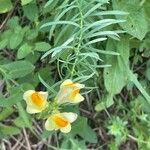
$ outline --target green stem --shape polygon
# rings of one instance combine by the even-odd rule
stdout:
[[[82,41],[83,31],[82,33],[83,23],[83,14],[81,10],[80,5],[78,1],[78,0],[77,1],[77,2],[80,14],[80,32],[78,42],[79,40],[77,47],[76,46],[75,51],[76,57],[74,63],[72,67],[71,74],[71,76],[72,78],[75,71],[75,68],[78,61],[78,56],[80,52],[80,49]]]

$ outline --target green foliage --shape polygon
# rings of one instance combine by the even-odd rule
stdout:
[[[133,1],[127,0],[126,1],[120,0],[122,1],[118,0],[113,0],[113,9],[119,10],[118,9],[122,8],[122,10],[129,13],[130,14],[126,16],[123,18],[127,21],[125,23],[121,24],[120,24],[123,29],[127,31],[127,33],[132,35],[134,37],[139,38],[137,39],[142,40],[145,36],[148,31],[148,24],[146,16],[144,9],[140,4],[138,0]]]
[[[33,1],[34,0],[21,0],[21,4],[24,5],[25,5]]]
[[[30,4],[23,6],[24,15],[31,21],[35,21],[38,17],[38,8],[36,4],[37,3],[30,3]]]
[[[126,121],[122,121],[119,117],[114,118],[111,122],[111,124],[109,127],[108,125],[109,133],[115,136],[116,144],[119,145],[120,143],[121,142],[126,139],[127,132],[126,129],[127,131],[126,127],[127,123]]]
[[[0,0],[0,5],[1,3],[0,8],[0,14],[5,13],[11,10],[13,6],[12,5],[11,0]]]
[[[123,87],[127,84],[128,76],[128,71],[126,67],[127,65],[128,67],[129,57],[129,40],[126,38],[122,38],[120,42],[108,41],[107,46],[108,51],[110,49],[116,50],[120,55],[118,56],[106,56],[106,60],[109,64],[113,65],[111,67],[107,68],[104,69],[104,78],[105,86],[108,92],[112,95],[120,93]],[[126,73],[126,77],[125,75]]]
[[[90,128],[92,127],[88,126],[87,121],[87,119],[83,117],[79,117],[81,118],[78,118],[77,123],[74,125],[71,133],[73,134],[77,134],[81,136],[84,140],[92,143],[96,143],[97,142],[97,138],[95,132]]]
[[[62,1],[58,0],[37,1],[33,0],[22,0],[18,1],[8,0],[0,0],[1,27],[0,42],[0,138],[5,144],[5,139],[12,141],[11,136],[22,134],[22,129],[26,128],[31,143],[44,140],[50,142],[50,144],[45,145],[41,148],[60,149],[70,149],[77,150],[96,149],[117,150],[124,148],[146,150],[150,149],[150,140],[149,136],[150,126],[150,113],[149,109],[150,101],[150,59],[150,2],[145,0],[110,0],[66,0]],[[26,112],[25,107],[26,107],[22,97],[23,93],[27,90],[35,89],[38,91],[46,91],[50,92],[49,99],[53,100],[57,93],[61,80],[69,78],[78,81],[83,82],[86,86],[83,94],[86,99],[81,105],[70,108],[64,106],[61,110],[66,111],[72,111],[80,114],[77,120],[73,123],[71,132],[65,135],[52,132],[45,131],[41,121],[35,119],[33,124],[33,117]]]
[[[6,64],[0,66],[1,69],[4,73],[6,78],[11,79],[13,79],[23,77],[28,74],[32,72],[34,70],[34,66],[29,62],[25,61],[17,61],[13,62]]]

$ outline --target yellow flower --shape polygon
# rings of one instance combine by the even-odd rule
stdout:
[[[61,113],[53,114],[49,117],[45,123],[45,126],[46,130],[50,131],[55,130],[61,129],[60,130],[61,132],[66,133],[70,132],[71,130],[71,123],[75,121],[77,119],[77,115],[76,113],[68,112],[69,113],[65,112],[63,113]]]
[[[27,112],[31,114],[38,113],[42,112],[46,107],[48,103],[47,101],[48,93],[49,92],[42,92],[44,91],[37,92],[33,90],[29,90],[25,92],[23,96],[23,99],[26,101],[27,105],[27,109],[26,107]]]
[[[68,102],[71,103],[78,103],[84,100],[84,97],[79,93],[80,91],[80,89],[84,88],[84,84],[74,83],[69,79],[65,80],[60,86],[60,89],[56,97],[56,101],[61,104],[64,103]]]

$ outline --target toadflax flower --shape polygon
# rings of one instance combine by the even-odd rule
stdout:
[[[71,123],[75,121],[77,119],[77,115],[76,113],[68,112],[69,113],[65,112],[63,113],[59,113],[53,114],[49,117],[45,123],[45,129],[49,131],[56,130],[60,129],[61,132],[67,133],[71,131]]]
[[[31,114],[38,113],[42,112],[46,107],[48,103],[47,101],[48,93],[49,92],[42,92],[44,91],[37,92],[33,90],[29,90],[25,92],[23,96],[23,99],[26,101],[27,105],[27,109],[26,107],[27,112]]]
[[[73,82],[69,79],[65,80],[60,86],[60,89],[55,99],[59,104],[66,103],[66,102],[73,103],[78,103],[84,100],[84,97],[79,93],[80,91],[80,89],[84,88],[84,84],[75,83]]]

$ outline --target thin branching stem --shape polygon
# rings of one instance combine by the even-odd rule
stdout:
[[[80,15],[80,32],[78,40],[78,44],[76,48],[75,49],[74,48],[76,57],[74,63],[72,67],[71,73],[71,77],[73,77],[75,70],[76,64],[78,61],[78,56],[80,52],[81,42],[82,44],[83,30],[82,32],[83,26],[83,15],[82,10],[80,6],[79,1],[77,0],[77,3]]]

